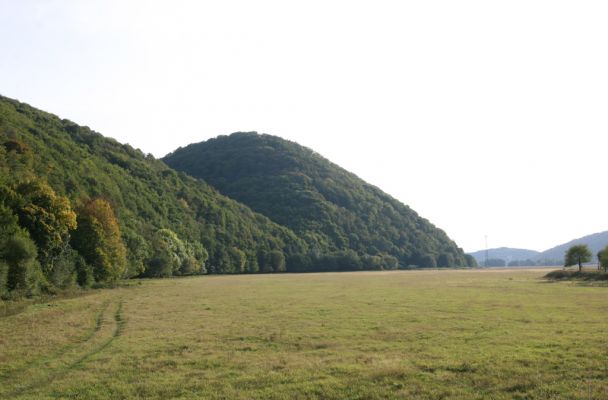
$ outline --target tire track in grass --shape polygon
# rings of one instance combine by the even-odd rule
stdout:
[[[41,388],[77,369],[87,362],[90,358],[106,349],[117,337],[121,335],[124,328],[125,321],[122,315],[122,307],[123,303],[121,299],[113,308],[114,312],[110,312],[110,307],[106,308],[100,320],[99,328],[97,330],[98,334],[93,336],[86,344],[90,344],[88,351],[75,351],[71,354],[65,353],[55,360],[57,365],[50,365],[45,370],[39,369],[41,376],[35,376],[26,384],[16,387],[12,387],[10,392],[3,394],[0,388],[0,396],[16,397]]]
[[[110,301],[106,300],[102,304],[95,317],[95,325],[85,335],[74,342],[62,346],[57,350],[48,355],[42,356],[30,362],[18,367],[0,373],[0,379],[5,382],[9,380],[15,379],[18,375],[22,375],[29,370],[42,367],[46,364],[48,364],[59,358],[68,352],[89,342],[97,333],[101,327],[104,314],[110,305]]]

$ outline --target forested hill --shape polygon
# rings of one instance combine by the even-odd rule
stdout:
[[[226,195],[243,203],[277,223],[291,228],[307,242],[313,253],[342,252],[356,252],[359,256],[394,257],[401,266],[440,267],[474,265],[473,257],[467,257],[446,234],[407,206],[312,151],[295,143],[274,136],[240,132],[181,148],[165,157],[164,161],[175,169],[203,179]]]
[[[0,97],[0,297],[8,290],[24,293],[73,285],[76,279],[82,285],[132,276],[165,276],[204,273],[228,273],[285,270],[285,257],[308,252],[306,244],[289,229],[276,224],[245,206],[220,194],[206,183],[170,169],[166,164],[127,145],[120,144],[89,129],[8,98]]]

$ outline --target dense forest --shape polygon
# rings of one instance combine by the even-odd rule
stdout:
[[[476,265],[474,258],[464,254],[448,236],[410,208],[349,172],[330,162],[313,151],[297,144],[271,135],[261,135],[254,132],[241,132],[178,149],[164,158],[165,162],[175,169],[203,179],[227,196],[243,203],[281,225],[289,227],[305,240],[310,249],[310,256],[296,260],[292,263],[303,269],[327,268],[327,260],[315,266],[316,254],[335,254],[350,255],[356,265],[363,258],[365,266],[376,263],[392,266],[447,267]]]
[[[201,274],[328,271],[425,267],[471,266],[475,264],[445,234],[406,206],[303,147],[268,135],[241,133],[180,149],[165,160],[184,172],[179,172],[150,155],[71,122],[0,95],[0,299],[56,292],[65,288],[101,285],[132,277],[162,277]],[[224,195],[205,182],[217,185]]]
[[[206,183],[170,169],[162,162],[127,145],[122,145],[91,130],[11,99],[0,97],[0,297],[6,298],[55,291],[74,285],[87,286],[129,277],[159,277],[208,273],[244,273],[285,271],[285,258],[308,252],[308,246],[291,231],[252,211],[247,207],[221,195]]]

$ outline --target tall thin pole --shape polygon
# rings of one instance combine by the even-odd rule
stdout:
[[[485,236],[485,267],[488,267],[488,248],[488,238],[486,234]]]

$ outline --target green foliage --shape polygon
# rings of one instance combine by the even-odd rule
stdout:
[[[35,243],[30,239],[28,233],[18,225],[18,219],[11,209],[0,203],[0,298],[4,298],[23,296],[36,294],[44,278],[40,272],[40,266],[36,260],[37,250]]]
[[[222,193],[242,202],[276,222],[292,229],[305,240],[311,253],[328,255],[340,251],[353,251],[360,256],[380,256],[384,254],[396,258],[399,265],[435,266],[426,257],[432,257],[436,262],[441,255],[442,266],[469,266],[463,252],[444,233],[403,204],[306,148],[277,137],[252,133],[236,133],[179,149],[163,159],[172,167],[203,179],[219,189]],[[289,270],[305,270],[307,264],[302,256],[292,257],[302,251],[287,251]],[[334,268],[359,268],[348,263],[348,267],[336,264]],[[370,264],[361,268],[376,268]]]
[[[422,267],[429,268],[435,268],[437,267],[437,263],[436,259],[433,255],[429,254],[422,256],[419,261],[419,265]]]
[[[38,293],[40,284],[43,279],[41,275],[40,266],[36,259],[37,253],[37,249],[35,243],[24,234],[19,233],[13,236],[7,240],[6,248],[3,257],[7,264],[6,285],[7,289],[15,294],[25,295],[30,296]]]
[[[0,299],[4,299],[8,298],[9,294],[9,290],[7,285],[8,275],[9,266],[8,265],[4,260],[0,259]]]
[[[78,226],[73,235],[73,245],[88,264],[92,266],[96,282],[115,281],[123,276],[127,266],[126,249],[123,243],[119,226],[111,206],[107,200],[98,198],[89,201],[78,210]]]
[[[205,264],[208,259],[208,252],[199,242],[185,242],[184,244],[186,253],[180,269],[180,274],[185,275],[204,274],[207,272]]]
[[[384,269],[391,270],[397,269],[399,266],[398,260],[397,258],[387,254],[382,255],[382,263],[384,267]]]
[[[18,220],[17,216],[13,213],[11,209],[0,203],[0,254],[2,254],[6,246],[6,241],[10,238],[14,236],[19,230]]]
[[[454,258],[452,254],[448,253],[442,253],[438,256],[437,261],[437,266],[440,268],[454,267],[457,266],[454,261]]]
[[[580,272],[582,269],[582,264],[591,261],[592,255],[587,245],[573,245],[567,250],[565,257],[565,267],[576,265],[578,265]]]
[[[145,272],[147,259],[150,259],[152,252],[150,245],[144,237],[129,229],[122,231],[123,238],[127,251],[127,268],[125,272],[125,277],[130,278],[141,275]]]
[[[283,252],[278,250],[274,250],[269,253],[268,261],[271,269],[274,272],[286,272],[286,261]]]
[[[152,246],[152,257],[148,262],[148,268],[145,273],[145,276],[156,277],[166,277],[174,275],[186,275],[201,274],[206,272],[205,263],[208,257],[207,252],[200,243],[191,243],[180,239],[177,234],[169,229],[159,229],[154,236]]]
[[[76,228],[76,214],[72,211],[69,199],[57,195],[49,185],[39,180],[30,180],[17,185],[15,192],[16,197],[13,206],[19,218],[20,225],[26,229],[36,244],[39,252],[39,257],[44,271],[48,274],[53,273],[54,263],[67,248],[69,241],[69,231]]]
[[[94,285],[95,281],[94,272],[93,267],[86,263],[83,257],[78,254],[74,255],[74,269],[76,273],[76,280],[79,286],[84,288],[88,288]]]
[[[545,277],[550,280],[565,280],[588,281],[608,281],[608,274],[604,272],[600,271],[585,271],[559,270],[549,272]]]
[[[289,229],[276,224],[239,203],[221,195],[206,183],[170,169],[162,162],[127,145],[122,145],[93,131],[16,101],[0,97],[0,247],[19,226],[25,228],[36,245],[39,259],[50,286],[64,287],[75,282],[86,287],[91,284],[91,269],[98,280],[112,280],[124,277],[185,275],[207,273],[258,272],[257,254],[261,252],[280,251],[287,255],[308,251],[308,246]],[[97,215],[87,215],[86,205],[78,207],[78,219],[72,208],[84,199],[104,199],[111,207],[116,221],[109,224]],[[170,253],[155,249],[157,232],[163,229],[173,231],[183,246],[178,264]],[[70,242],[76,246],[85,263],[71,252]],[[241,252],[245,254],[246,261],[243,265]],[[80,238],[69,239],[72,234]]]
[[[178,273],[183,260],[186,255],[186,251],[183,243],[175,233],[169,229],[160,229],[155,233],[152,246],[154,254],[150,261],[151,267],[149,272],[149,276],[158,277],[168,277]]]
[[[467,267],[471,268],[475,268],[479,266],[478,265],[477,261],[474,256],[473,256],[469,254],[465,254],[465,260],[467,264]]]
[[[198,172],[205,170],[209,179],[224,192],[245,202],[265,216],[220,194],[205,182],[168,168],[166,164],[127,145],[122,145],[87,128],[0,96],[0,296],[31,295],[42,289],[51,292],[74,285],[85,287],[126,277],[240,273],[377,269],[394,269],[412,264],[423,265],[417,261],[427,254],[435,260],[443,254],[449,255],[446,265],[467,265],[462,253],[445,234],[404,205],[305,148],[267,135],[239,134],[211,141],[202,158],[195,152],[177,152],[166,160],[173,163],[178,158]]]
[[[601,250],[598,254],[598,259],[600,267],[604,269],[604,272],[608,272],[608,246],[605,247],[605,248]]]
[[[233,268],[232,272],[241,273],[245,272],[245,268],[247,260],[246,254],[242,251],[235,247],[229,249],[229,253],[231,261],[232,268]]]
[[[245,272],[250,273],[255,273],[259,272],[259,265],[257,257],[254,255],[248,255],[245,267]]]
[[[316,254],[312,253],[304,254],[298,254],[288,257],[286,265],[286,270],[290,272],[313,272],[336,271],[380,270],[394,270],[400,267],[398,261],[395,257],[385,254],[377,256],[363,255],[361,256],[352,250],[346,250],[322,254]]]
[[[52,270],[48,271],[46,275],[46,278],[50,286],[46,287],[47,291],[55,292],[59,289],[64,289],[72,287],[76,285],[78,276],[77,271],[77,265],[76,263],[82,259],[78,252],[68,246],[67,246],[60,256],[55,259]]]

